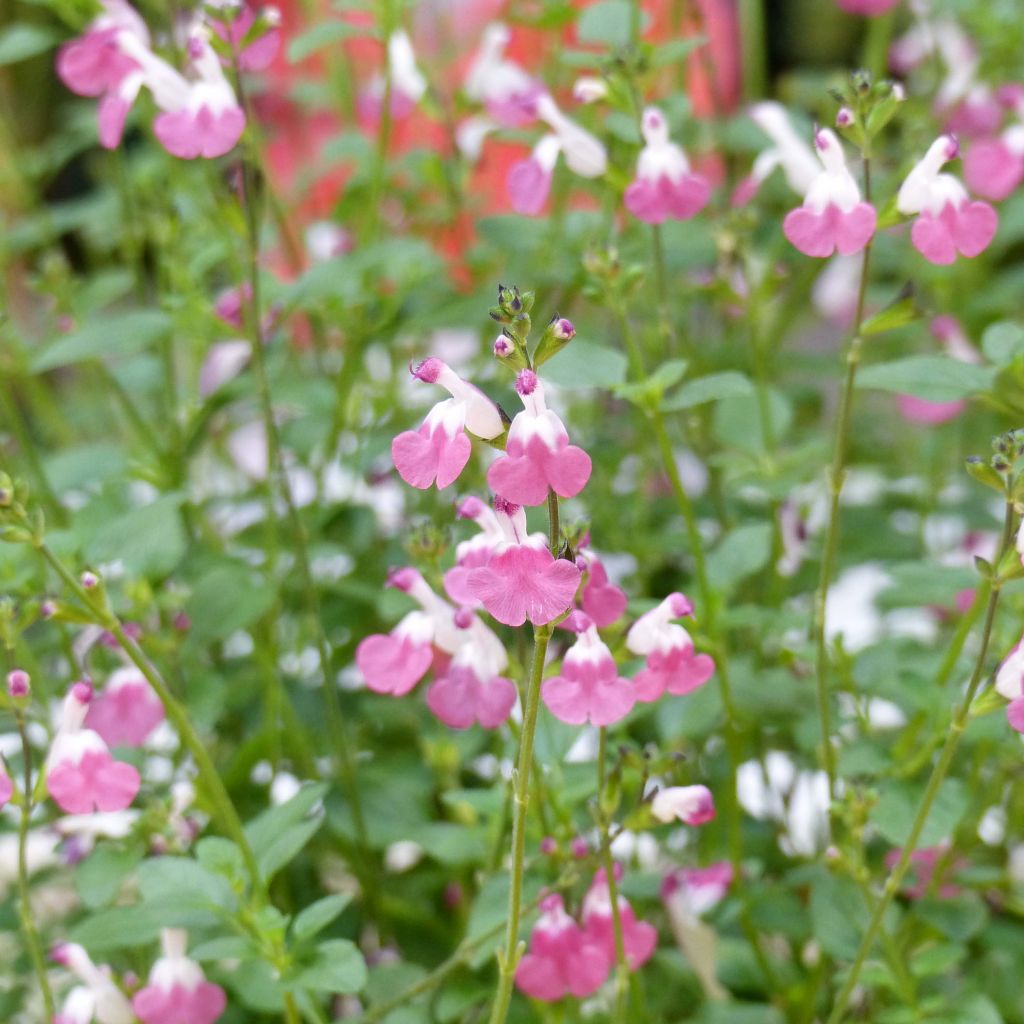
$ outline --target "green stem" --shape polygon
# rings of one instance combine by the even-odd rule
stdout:
[[[551,554],[556,557],[559,549],[560,527],[559,507],[558,498],[554,491],[549,488],[548,492],[547,503],[549,522],[549,543]]]
[[[41,992],[47,1021],[53,1018],[55,1011],[54,1000],[47,973],[44,953],[32,914],[27,861],[27,844],[33,797],[31,770],[31,750],[23,715],[17,710],[16,723],[21,742],[23,758],[23,791],[18,833],[18,871],[19,913],[26,943]]]
[[[743,85],[744,98],[749,102],[764,97],[767,81],[766,68],[766,45],[764,12],[762,0],[740,0],[740,37],[742,41]]]
[[[598,772],[598,803],[600,827],[601,856],[608,888],[612,920],[616,966],[615,977],[615,998],[613,1024],[627,1024],[628,1014],[630,969],[626,954],[614,861],[612,855],[609,834],[610,822],[604,808],[604,798],[606,786],[607,728],[602,726],[599,731]]]
[[[840,1024],[867,957],[881,928],[885,912],[899,890],[940,788],[946,776],[967,724],[973,702],[984,676],[984,668],[1001,591],[1001,580],[995,579],[988,597],[980,647],[970,681],[961,702],[954,713],[950,728],[914,818],[909,835],[901,850],[899,859],[888,877],[879,900],[875,907],[847,977],[837,996],[826,1024]],[[1014,520],[1014,505],[1008,493],[999,553],[994,564],[1000,566],[1012,543]]]
[[[829,655],[826,634],[826,611],[828,594],[837,561],[840,523],[840,502],[845,474],[857,370],[861,356],[863,319],[872,245],[870,240],[863,250],[853,333],[846,355],[846,371],[841,397],[829,476],[830,503],[819,580],[814,603],[814,638],[816,653],[816,684],[822,748],[822,762],[827,775],[830,803],[835,795],[836,771],[836,756],[832,741],[831,711],[829,689]],[[870,159],[865,153],[864,161],[865,199],[870,200]]]
[[[514,779],[514,807],[510,888],[504,947],[498,955],[499,981],[490,1017],[490,1024],[504,1024],[508,1013],[516,968],[523,951],[519,943],[518,932],[522,908],[522,893],[525,853],[526,819],[530,792],[529,786],[533,755],[533,746],[540,701],[540,692],[546,653],[553,626],[547,624],[534,627],[534,645],[530,676],[528,682],[516,772]]]
[[[195,761],[198,773],[212,802],[215,815],[226,833],[239,848],[251,878],[254,891],[261,900],[266,901],[266,886],[236,810],[207,749],[192,725],[184,706],[175,698],[159,672],[136,642],[125,633],[122,623],[109,609],[84,588],[44,541],[38,541],[35,548],[81,603],[95,615],[97,621],[116,638],[122,649],[143,675],[163,704],[167,717],[178,733],[183,744]]]

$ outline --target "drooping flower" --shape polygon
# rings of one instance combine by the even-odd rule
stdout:
[[[637,700],[647,702],[656,700],[666,692],[678,696],[689,693],[706,683],[714,672],[714,661],[709,655],[696,653],[692,639],[685,628],[671,620],[692,615],[693,605],[685,595],[677,592],[668,596],[656,607],[638,618],[627,634],[627,647],[632,653],[646,657],[646,666],[634,678]]]
[[[82,946],[75,943],[63,943],[54,948],[51,954],[53,960],[67,969],[84,984],[72,989],[59,1015],[54,1018],[54,1024],[119,1024],[134,1024],[134,1017],[130,1003],[112,979],[108,968],[96,966]]]
[[[576,625],[580,631],[576,641],[565,655],[560,675],[544,680],[541,691],[542,700],[555,717],[570,724],[580,725],[588,721],[595,726],[611,725],[625,717],[632,708],[636,700],[633,682],[619,675],[618,669],[609,649],[601,639],[595,625],[584,615],[577,613]]]
[[[732,206],[743,206],[752,199],[763,182],[777,168],[781,167],[789,187],[800,196],[805,195],[820,172],[820,165],[812,149],[795,131],[783,106],[775,101],[763,101],[752,106],[749,110],[750,119],[771,139],[773,145],[761,152],[755,160],[751,174],[736,187],[732,197]]]
[[[560,497],[567,498],[576,497],[590,478],[592,465],[589,455],[579,447],[570,444],[566,428],[556,413],[546,408],[543,386],[534,371],[527,369],[520,372],[516,380],[516,388],[525,408],[516,415],[509,430],[504,456],[497,459],[488,470],[487,479],[491,489],[511,503],[522,505],[541,505],[547,501],[549,489]]]
[[[940,266],[954,262],[958,254],[971,258],[977,256],[990,244],[998,226],[998,218],[994,209],[984,201],[971,201],[966,189],[956,177],[940,170],[945,163],[958,155],[959,145],[954,136],[944,135],[937,139],[903,182],[897,196],[897,209],[906,216],[917,215],[911,231],[913,246],[929,261]]]
[[[245,0],[231,18],[230,11],[224,21],[213,21],[213,28],[217,35],[230,45],[239,70],[249,72],[265,70],[272,64],[280,48],[282,32],[278,26],[280,16],[276,8],[267,6],[257,7],[253,0]],[[257,32],[253,33],[258,18],[261,22]]]
[[[457,517],[474,520],[481,531],[467,540],[458,543],[455,550],[456,564],[444,574],[444,587],[451,600],[462,606],[479,606],[479,602],[471,594],[468,587],[468,576],[472,569],[486,565],[494,551],[508,538],[496,514],[488,505],[478,498],[470,496],[457,505]]]
[[[828,129],[819,129],[815,135],[815,145],[823,168],[809,185],[802,206],[789,212],[784,220],[783,229],[787,239],[806,256],[825,258],[837,251],[842,254],[852,254],[864,248],[874,235],[877,221],[876,212],[870,203],[862,201],[859,187],[846,166],[840,143],[835,133]]]
[[[679,868],[666,875],[661,888],[661,895],[671,916],[694,920],[715,906],[723,899],[734,879],[732,865],[727,861],[721,861],[702,868]]]
[[[184,929],[168,928],[161,931],[162,955],[155,963],[150,972],[147,985],[138,991],[132,999],[132,1008],[143,1024],[213,1024],[223,1013],[226,1007],[226,998],[223,988],[207,980],[199,964],[187,956],[187,933]]]
[[[392,442],[392,459],[403,480],[408,484],[419,489],[426,489],[435,484],[441,490],[455,481],[469,460],[472,446],[467,431],[485,440],[493,439],[502,433],[504,426],[498,409],[479,389],[459,377],[441,360],[431,356],[411,372],[420,381],[440,384],[451,396],[433,407],[418,430],[401,432]]]
[[[604,868],[598,870],[584,899],[582,910],[582,924],[585,932],[593,943],[603,948],[609,960],[614,961],[616,954],[616,944],[610,890]],[[657,944],[657,930],[649,923],[638,920],[632,907],[622,895],[618,894],[618,909],[626,960],[630,969],[634,971],[643,966],[653,954]],[[620,866],[616,865],[617,879],[621,872]]]
[[[995,679],[995,690],[1010,702],[1007,708],[1007,718],[1010,725],[1017,732],[1024,733],[1024,638],[1022,638],[1007,655],[997,671]],[[1018,535],[1018,552],[1021,544],[1020,535]]]
[[[404,568],[390,573],[389,584],[408,594],[421,605],[421,610],[409,612],[389,634],[376,634],[363,638],[356,650],[356,664],[368,687],[375,692],[401,696],[412,690],[435,662],[435,648],[447,655],[453,655],[460,645],[452,607],[434,592],[416,569]]]
[[[513,682],[500,674],[507,667],[508,659],[504,646],[493,632],[474,614],[460,610],[456,617],[457,624],[465,617],[468,621],[458,634],[459,646],[449,665],[429,687],[426,698],[428,706],[440,721],[452,728],[465,729],[477,723],[486,728],[495,728],[507,719],[517,700],[518,692]]]
[[[393,119],[401,119],[408,116],[426,93],[428,84],[417,64],[411,40],[407,32],[401,29],[389,36],[387,47],[388,53],[387,74],[390,78],[390,112]],[[359,95],[358,102],[359,114],[364,121],[374,125],[379,122],[387,91],[387,79],[384,74],[377,74]]]
[[[529,157],[514,164],[509,169],[507,179],[507,191],[512,208],[518,213],[531,216],[539,215],[545,206],[551,187],[554,169],[561,149],[561,143],[556,135],[550,133],[545,135],[538,141]]]
[[[519,65],[505,56],[505,51],[510,39],[510,31],[506,25],[496,22],[490,24],[484,29],[479,47],[468,68],[463,84],[464,92],[469,99],[484,105],[488,115],[498,125],[508,128],[523,127],[536,119],[536,102],[545,91],[545,87]]]
[[[639,156],[636,177],[626,190],[624,200],[627,209],[637,218],[651,224],[659,224],[670,218],[685,220],[694,216],[707,204],[711,193],[710,183],[702,175],[692,172],[686,156],[681,147],[669,139],[668,126],[664,116],[658,108],[651,106],[643,111],[641,128],[645,144]]]
[[[973,144],[966,154],[964,161],[965,179],[972,191],[984,197],[995,200],[1006,199],[1024,180],[1024,123],[1015,123],[996,138],[984,139]]]
[[[714,819],[716,812],[713,797],[709,789],[701,784],[681,787],[670,787],[658,790],[651,803],[651,811],[658,820],[666,823],[678,820],[688,825],[698,826]]]
[[[101,693],[90,702],[85,721],[86,727],[95,731],[108,746],[140,747],[164,719],[163,705],[146,680],[136,668],[127,665],[112,673]]]
[[[566,559],[557,559],[549,552],[545,536],[539,532],[528,536],[524,509],[501,498],[495,498],[495,511],[505,535],[504,541],[495,549],[486,565],[472,569],[466,579],[467,591],[498,621],[511,626],[520,626],[528,619],[533,625],[542,625],[554,620],[572,605],[582,575],[576,565]]]
[[[548,125],[557,137],[567,165],[575,174],[585,178],[593,178],[602,177],[607,169],[607,153],[602,143],[595,137],[562,113],[550,95],[545,93],[536,100],[537,116]]]
[[[582,593],[582,611],[600,628],[605,628],[619,619],[625,612],[628,602],[625,592],[619,587],[610,581],[604,565],[598,556],[590,550],[583,548],[577,552],[585,567],[586,580]]]
[[[529,950],[521,959],[516,970],[516,985],[531,998],[549,1002],[557,1001],[567,995],[582,998],[595,993],[607,978],[612,962],[603,946],[593,941],[567,913],[561,895],[550,894],[541,903],[541,914],[531,934]]]
[[[64,701],[61,720],[46,761],[46,776],[49,793],[62,810],[76,815],[94,811],[121,811],[131,804],[140,786],[139,772],[132,765],[114,760],[107,745],[98,733],[84,725],[92,695],[92,687],[87,683],[80,682],[73,685]]]

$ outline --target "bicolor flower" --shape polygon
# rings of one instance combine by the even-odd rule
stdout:
[[[280,48],[281,32],[278,26],[280,15],[276,8],[268,6],[257,7],[251,0],[245,0],[233,17],[229,17],[224,21],[213,21],[214,31],[230,45],[239,69],[248,72],[265,70],[272,64]],[[261,19],[260,31],[246,43],[247,39],[257,22],[257,18]]]
[[[187,934],[185,930],[168,928],[161,931],[162,955],[155,963],[150,972],[147,984],[134,995],[131,1005],[142,1024],[212,1024],[223,1014],[227,1003],[224,991],[220,986],[207,981],[200,965],[187,956]]]
[[[679,696],[689,693],[705,684],[714,672],[714,661],[709,655],[696,653],[692,639],[685,628],[671,620],[692,615],[693,605],[683,594],[676,592],[668,596],[656,607],[638,618],[627,634],[626,646],[632,653],[646,658],[646,666],[634,678],[637,700],[645,702],[655,701],[666,692]]]
[[[505,128],[523,127],[536,119],[536,102],[545,91],[545,87],[519,65],[505,56],[505,51],[510,39],[510,31],[505,24],[494,22],[485,27],[480,45],[469,66],[463,84],[463,90],[468,98],[483,105],[492,121]]]
[[[100,13],[90,24],[83,35],[62,45],[58,51],[56,63],[57,75],[70,90],[81,96],[100,96],[117,91],[124,80],[140,69],[138,65],[122,48],[118,40],[124,32],[133,35],[145,46],[149,46],[150,38],[146,24],[132,6],[124,0],[102,0]]]
[[[505,648],[497,637],[477,616],[469,613],[467,626],[459,631],[459,646],[449,665],[429,687],[426,698],[428,706],[440,721],[452,728],[465,729],[477,723],[486,728],[495,728],[506,721],[517,700],[518,692],[514,683],[500,674],[507,666],[508,660]],[[463,611],[457,615],[457,621],[464,615]]]
[[[581,599],[582,611],[600,628],[605,628],[619,619],[625,612],[628,602],[627,597],[622,589],[610,581],[605,567],[596,554],[584,548],[578,552],[586,577]]]
[[[522,508],[501,498],[495,498],[495,511],[505,535],[504,541],[496,548],[487,564],[471,570],[466,580],[468,592],[498,621],[511,626],[520,626],[527,620],[536,625],[542,625],[552,621],[571,607],[581,578],[580,569],[566,559],[557,559],[549,552],[545,536],[540,533],[527,535],[525,514]]]
[[[982,201],[971,201],[966,189],[956,177],[940,170],[945,163],[958,155],[959,145],[954,136],[944,135],[937,139],[903,182],[897,196],[897,209],[906,216],[918,215],[911,230],[912,245],[931,263],[945,265],[954,262],[958,254],[968,257],[976,257],[990,244],[998,226],[998,216],[990,205]]]
[[[431,356],[411,372],[420,381],[439,384],[453,396],[436,404],[417,431],[405,431],[394,438],[392,445],[392,459],[403,480],[408,484],[419,489],[426,489],[435,484],[441,490],[455,481],[469,460],[472,447],[467,431],[485,440],[490,440],[503,433],[504,425],[497,407],[476,387],[459,377],[441,360]]]
[[[446,655],[454,654],[460,645],[452,607],[434,592],[418,572],[410,567],[391,572],[388,583],[409,595],[420,604],[421,610],[410,611],[389,634],[376,634],[363,638],[356,650],[356,664],[368,687],[375,692],[401,696],[412,690],[435,662],[436,649]]]
[[[514,164],[509,168],[506,184],[510,204],[517,213],[532,216],[540,214],[545,206],[551,187],[554,170],[562,144],[556,135],[550,133],[543,136],[534,147],[529,157]]]
[[[592,466],[590,457],[580,448],[570,444],[566,428],[557,414],[546,408],[543,386],[534,371],[525,368],[518,374],[515,387],[523,402],[524,408],[514,419],[509,429],[504,456],[497,459],[488,470],[487,481],[492,490],[510,502],[521,505],[540,505],[546,503],[549,489],[560,497],[571,498],[579,494],[589,479]]]
[[[561,895],[550,894],[541,901],[541,914],[531,934],[529,949],[519,962],[516,972],[516,985],[529,997],[548,1002],[556,1001],[568,995],[583,998],[596,992],[607,979],[612,962],[604,946],[593,940],[567,913]]]
[[[815,135],[815,145],[823,168],[809,185],[802,206],[787,213],[783,226],[785,236],[796,248],[807,256],[825,258],[837,251],[842,254],[851,254],[862,250],[874,235],[877,219],[873,205],[862,201],[859,187],[846,165],[839,139],[830,129],[819,129]]]
[[[725,896],[734,879],[732,865],[727,861],[721,861],[704,868],[679,868],[666,875],[661,886],[661,896],[671,916],[689,920],[695,920],[719,903]]]
[[[54,1024],[90,1024],[94,1021],[98,1024],[134,1024],[135,1019],[129,1001],[113,981],[108,968],[95,966],[83,946],[74,943],[63,943],[54,948],[51,954],[53,960],[70,971],[82,984],[71,991],[60,1013],[54,1018]]]
[[[469,539],[458,543],[455,550],[456,564],[444,574],[444,586],[449,598],[461,606],[478,606],[479,602],[471,594],[468,585],[468,576],[473,569],[487,564],[495,550],[506,541],[506,534],[494,510],[479,498],[470,496],[458,504],[456,512],[459,518],[472,519],[481,530]]]
[[[563,114],[549,95],[545,93],[536,100],[537,116],[548,125],[558,138],[567,166],[576,174],[585,178],[600,178],[607,171],[607,151],[599,140]]]
[[[140,747],[164,719],[164,706],[146,680],[136,668],[127,665],[112,673],[101,693],[90,702],[85,721],[86,727],[95,731],[108,746]]]
[[[749,110],[750,119],[772,140],[772,146],[762,151],[755,160],[751,174],[736,187],[732,197],[732,206],[744,205],[752,199],[763,182],[777,168],[781,168],[790,188],[799,195],[806,195],[821,169],[812,149],[795,131],[783,106],[775,101],[763,101],[752,106]]]
[[[417,64],[410,37],[404,30],[398,30],[389,37],[387,47],[388,53],[387,74],[390,78],[390,111],[393,118],[400,119],[408,116],[426,93],[428,84]],[[385,74],[377,74],[360,94],[358,101],[359,113],[364,120],[374,123],[379,122],[387,89]]]
[[[710,790],[704,785],[681,786],[658,789],[651,802],[651,810],[655,818],[666,823],[677,820],[691,826],[698,826],[714,819],[716,812],[713,798]]]
[[[1010,702],[1007,708],[1007,719],[1012,728],[1018,732],[1024,733],[1024,637],[1009,653],[1000,666],[995,676],[995,690]],[[1018,552],[1021,546],[1020,536],[1018,536]]]
[[[570,724],[579,725],[588,722],[596,726],[611,725],[625,717],[635,704],[636,696],[633,682],[619,675],[618,669],[609,649],[601,639],[595,626],[585,615],[579,614],[576,622],[580,631],[574,644],[565,654],[560,674],[544,681],[541,691],[542,700],[555,717]]]
[[[598,870],[584,899],[582,910],[582,923],[585,933],[593,943],[603,948],[609,960],[614,962],[616,950],[611,898],[605,869]],[[635,971],[644,965],[652,956],[657,945],[657,931],[651,924],[637,919],[632,907],[622,895],[618,894],[618,909],[626,958],[629,968]]]
[[[664,116],[658,108],[651,106],[643,111],[641,128],[645,144],[639,155],[636,176],[624,193],[625,207],[637,218],[651,224],[659,224],[670,218],[685,220],[691,218],[705,206],[710,198],[711,188],[706,178],[691,171],[689,162],[682,148],[669,139],[668,126]]]
[[[998,138],[982,140],[972,145],[964,160],[965,180],[973,192],[990,199],[1001,200],[1009,196],[1024,180],[1024,123],[1018,123],[1008,127]]]
[[[131,804],[140,786],[140,775],[134,766],[114,760],[107,745],[97,732],[84,726],[92,696],[92,688],[88,683],[78,682],[73,685],[64,700],[61,720],[46,761],[46,776],[49,793],[62,810],[76,815],[94,811],[121,811]]]

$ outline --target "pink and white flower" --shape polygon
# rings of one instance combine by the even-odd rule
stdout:
[[[57,75],[70,90],[81,96],[101,96],[117,90],[125,79],[139,70],[138,64],[124,52],[118,41],[122,33],[132,34],[144,45],[148,47],[150,38],[146,24],[131,5],[123,0],[102,0],[100,13],[90,24],[83,35],[62,45],[58,51],[56,65]]]
[[[230,45],[239,69],[248,72],[265,70],[272,64],[280,48],[281,32],[279,28],[280,14],[276,8],[271,6],[258,7],[250,0],[244,0],[240,8],[233,12],[229,10],[231,4],[224,4],[226,16],[224,21],[214,21],[213,27],[218,36]],[[259,30],[247,44],[243,45],[257,23],[260,19]]]
[[[815,145],[823,168],[808,186],[802,206],[789,212],[784,220],[783,229],[788,240],[801,252],[810,257],[825,258],[837,251],[847,255],[860,251],[869,243],[875,232],[877,217],[872,205],[862,200],[859,187],[846,165],[839,139],[830,129],[819,129],[815,135]]]
[[[619,675],[618,669],[609,649],[601,639],[595,626],[585,615],[577,614],[576,624],[580,631],[575,643],[565,654],[560,675],[544,680],[541,691],[542,700],[555,717],[570,724],[579,725],[588,722],[596,726],[608,726],[624,718],[636,703],[636,696],[633,684],[630,680]]]
[[[998,226],[998,218],[994,208],[982,201],[972,201],[962,183],[955,176],[939,171],[944,164],[958,155],[959,145],[954,136],[944,134],[936,140],[903,182],[897,196],[897,209],[906,216],[918,215],[911,230],[912,245],[929,261],[938,265],[952,264],[959,254],[969,258],[977,256],[990,244]]]
[[[713,797],[709,789],[701,784],[692,786],[670,787],[658,790],[651,801],[651,811],[659,821],[667,823],[677,820],[691,826],[698,826],[714,819],[716,812]]]
[[[712,189],[706,178],[691,171],[689,162],[682,148],[670,140],[667,121],[658,108],[651,106],[643,111],[641,128],[645,144],[639,156],[636,177],[626,190],[624,200],[626,208],[637,218],[651,224],[659,224],[670,218],[685,220],[694,216],[708,203]]]
[[[679,868],[666,875],[661,888],[661,895],[671,917],[689,921],[695,920],[718,904],[725,896],[734,879],[732,865],[726,861],[721,861],[704,868]]]
[[[585,933],[594,944],[603,948],[609,960],[614,961],[616,954],[616,946],[610,889],[604,869],[598,869],[584,900],[582,910],[582,922]],[[638,920],[632,907],[622,895],[618,894],[618,909],[626,960],[630,969],[634,971],[643,966],[653,954],[657,945],[657,930],[649,923]]]
[[[672,620],[692,615],[693,605],[685,595],[677,592],[668,596],[656,607],[639,618],[628,631],[626,643],[631,653],[646,657],[646,666],[634,678],[637,700],[645,702],[655,701],[666,692],[678,696],[685,695],[705,684],[715,671],[714,661],[709,655],[696,653],[692,639],[685,628]]]
[[[410,611],[389,634],[376,634],[363,638],[356,650],[356,664],[368,687],[375,692],[401,696],[411,691],[435,663],[436,649],[446,655],[453,655],[460,646],[453,608],[431,589],[419,572],[411,568],[404,568],[390,573],[389,584],[405,592],[420,604],[421,610]]]
[[[12,798],[14,791],[14,785],[12,780],[2,764],[0,762],[0,808],[6,805]]]
[[[162,955],[155,963],[150,972],[147,985],[138,991],[132,999],[132,1007],[142,1024],[212,1024],[224,1013],[227,1003],[224,991],[220,986],[207,981],[200,965],[187,956],[187,933],[182,929],[168,928],[161,931]]]
[[[972,191],[986,198],[1000,200],[1010,195],[1024,180],[1024,90],[1014,89],[1005,91],[1006,103],[1013,115],[1014,121],[996,137],[983,139],[973,144],[964,159],[965,180]]]
[[[567,166],[574,173],[584,178],[597,178],[603,176],[607,169],[607,151],[599,140],[562,113],[550,95],[546,93],[537,98],[536,109],[538,118],[546,123],[557,137]]]
[[[531,934],[529,950],[521,959],[516,970],[516,985],[531,998],[549,1002],[556,1001],[568,995],[581,999],[596,992],[607,979],[612,961],[603,945],[593,940],[567,913],[561,895],[550,894],[541,902],[541,914]]]
[[[755,160],[751,174],[736,187],[731,200],[733,206],[743,206],[753,198],[762,184],[776,168],[781,168],[789,187],[801,197],[808,192],[821,169],[812,149],[795,131],[783,106],[775,101],[763,101],[752,106],[748,112],[751,119],[772,140],[772,146],[762,151]]]
[[[95,731],[108,746],[141,747],[165,717],[163,705],[146,680],[134,666],[125,666],[112,673],[101,693],[90,702],[85,721],[86,727]]]
[[[417,431],[406,431],[396,436],[392,444],[392,459],[403,480],[408,484],[419,489],[426,489],[435,484],[441,490],[456,480],[469,460],[472,447],[467,431],[485,440],[490,440],[503,433],[504,425],[497,407],[476,387],[459,377],[441,360],[431,356],[411,372],[417,379],[429,383],[437,383],[448,391],[451,397],[435,404]]]
[[[400,29],[389,37],[387,47],[387,77],[383,74],[376,75],[358,97],[358,112],[364,120],[374,124],[379,122],[387,90],[387,78],[390,78],[390,100],[391,116],[396,119],[406,118],[426,93],[428,84],[417,64],[411,40],[407,32]]]
[[[54,948],[51,954],[53,960],[70,971],[83,984],[71,990],[60,1013],[55,1016],[53,1024],[124,1024],[134,1024],[135,1019],[129,1001],[113,981],[108,968],[96,966],[82,946],[75,943],[64,943]]]
[[[1022,638],[1009,653],[1000,666],[995,676],[995,690],[1010,702],[1007,708],[1008,722],[1015,731],[1024,734],[1024,638]],[[1020,552],[1021,542],[1020,535],[1018,535],[1018,549]],[[1024,561],[1024,552],[1021,559]]]
[[[469,66],[463,84],[463,90],[468,98],[484,106],[488,115],[496,125],[507,128],[523,127],[536,119],[536,102],[546,91],[543,85],[518,64],[505,56],[505,50],[510,40],[510,31],[505,24],[494,22],[485,27],[480,45]]]
[[[479,606],[479,602],[472,595],[468,586],[468,576],[473,569],[487,564],[495,550],[507,540],[506,533],[495,512],[485,502],[471,495],[457,505],[457,517],[472,519],[481,530],[469,539],[458,543],[455,550],[456,564],[444,574],[444,587],[451,600],[462,606]]]
[[[524,509],[501,498],[495,498],[495,512],[506,538],[495,549],[486,565],[472,569],[466,579],[467,591],[498,621],[511,626],[520,626],[528,619],[533,625],[542,625],[552,621],[571,607],[581,578],[580,569],[566,559],[555,559],[548,549],[546,537],[539,532],[528,536]]]
[[[61,720],[46,761],[46,776],[49,793],[61,809],[72,814],[82,814],[94,811],[121,811],[131,804],[140,786],[139,772],[132,765],[114,760],[107,745],[98,733],[84,725],[92,697],[92,688],[88,683],[78,682],[73,685],[64,701]]]
[[[579,494],[589,479],[592,467],[591,458],[580,448],[570,444],[566,428],[557,414],[546,408],[543,386],[534,371],[525,368],[516,378],[516,390],[523,402],[524,408],[514,419],[509,429],[504,456],[497,459],[488,470],[487,478],[490,488],[508,501],[520,505],[541,505],[547,501],[549,489],[560,497],[571,498]]]
[[[610,581],[604,565],[598,556],[590,550],[584,548],[578,551],[578,562],[583,561],[581,567],[586,574],[586,581],[582,593],[581,603],[583,612],[600,628],[604,628],[616,622],[625,612],[628,602],[625,592],[619,587]]]
[[[510,166],[506,181],[507,193],[513,210],[523,215],[536,216],[542,212],[551,189],[553,174],[561,148],[561,143],[556,135],[550,133],[545,135],[538,141],[529,157]]]

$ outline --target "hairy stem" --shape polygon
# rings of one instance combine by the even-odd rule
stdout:
[[[835,1000],[826,1024],[840,1024],[867,957],[881,928],[885,912],[899,890],[939,790],[946,776],[967,724],[972,704],[984,677],[984,670],[995,616],[1001,593],[1001,581],[997,578],[992,584],[987,602],[980,647],[971,678],[963,697],[953,716],[949,731],[930,776],[907,839],[901,850],[899,859],[888,876],[880,898],[875,906],[847,977]],[[1008,494],[1001,541],[995,565],[1000,565],[1012,542],[1014,521],[1014,506]]]

